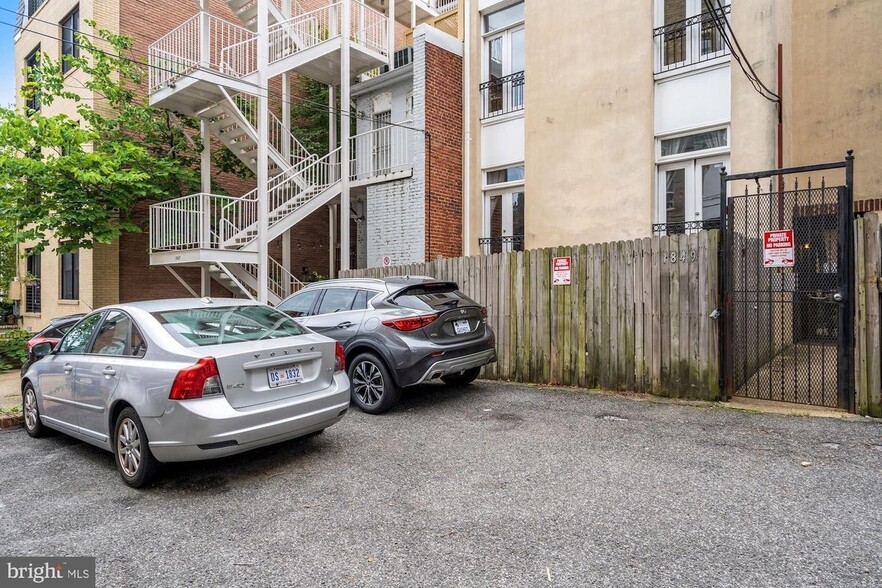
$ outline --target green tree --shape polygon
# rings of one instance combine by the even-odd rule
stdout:
[[[132,56],[133,39],[100,29],[94,43],[87,35],[76,34],[81,56],[65,55],[64,59],[84,74],[83,88],[74,87],[65,77],[60,63],[41,54],[37,67],[29,69],[22,92],[26,99],[36,98],[43,107],[63,99],[74,103],[79,120],[62,114],[45,116],[41,109],[22,112],[0,107],[0,229],[0,242],[11,245],[34,240],[36,252],[48,247],[51,238],[57,239],[59,252],[92,247],[97,243],[110,243],[125,231],[140,232],[132,217],[137,204],[146,200],[163,200],[199,191],[198,163],[201,149],[195,120],[149,106],[142,90],[146,67]],[[94,93],[94,100],[84,100],[80,94]],[[95,22],[86,21],[94,30]]]

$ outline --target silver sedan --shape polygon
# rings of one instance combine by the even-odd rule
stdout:
[[[290,439],[317,433],[339,421],[349,408],[350,390],[340,343],[302,328],[288,316],[269,307],[241,300],[204,298],[142,302],[105,307],[86,316],[69,331],[53,351],[48,343],[33,348],[38,359],[21,378],[26,431],[37,438],[49,427],[113,452],[121,478],[132,487],[150,484],[162,462],[197,460],[229,455]]]

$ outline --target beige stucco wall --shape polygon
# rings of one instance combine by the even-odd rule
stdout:
[[[78,301],[61,300],[60,261],[54,250],[57,244],[53,241],[41,256],[41,270],[42,308],[39,314],[24,313],[24,292],[22,288],[22,301],[23,327],[32,330],[42,329],[51,318],[68,314],[86,312],[100,306],[117,302],[119,288],[118,245],[97,246],[94,251],[84,250],[80,252],[80,280]],[[115,0],[48,0],[25,22],[25,28],[15,38],[15,82],[18,89],[24,82],[23,70],[25,58],[39,44],[42,53],[57,61],[61,54],[60,27],[59,23],[78,3],[80,10],[80,30],[85,33],[95,34],[83,21],[95,20],[99,28],[119,31],[119,3]],[[79,69],[69,71],[66,80],[67,89],[79,92],[86,104],[93,104],[91,93],[83,88],[85,77]],[[50,105],[42,105],[41,112],[45,115],[65,114],[78,119],[75,103],[67,100],[59,100]],[[20,259],[19,274],[26,274],[26,260]],[[22,97],[16,96],[16,106],[21,109],[24,104]],[[24,243],[19,250],[23,252],[33,244]]]
[[[652,220],[653,152],[653,17],[647,3],[591,2],[568,0],[555,3],[554,11],[542,2],[527,2],[526,119],[526,244],[528,248],[611,240],[645,236]]]
[[[653,163],[653,11],[644,3],[586,2],[582,0],[559,0],[551,11],[545,2],[526,2],[525,131],[526,246],[530,248],[645,236],[652,221]],[[477,89],[481,79],[481,31],[476,2],[472,2],[470,66],[471,117],[467,137],[471,150],[471,172],[468,178],[472,251],[477,253],[477,240],[482,230],[480,99]]]
[[[855,199],[882,198],[882,35],[878,34],[882,20],[882,0],[793,0],[792,5],[792,56],[790,76],[792,90],[785,95],[790,105],[790,115],[787,120],[789,143],[787,147],[789,165],[802,165],[843,159],[848,148],[855,150]]]

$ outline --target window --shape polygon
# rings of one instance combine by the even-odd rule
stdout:
[[[325,292],[320,304],[317,314],[322,315],[351,310],[356,297],[358,293],[356,289],[338,288],[328,288]]]
[[[25,59],[25,77],[30,81],[39,81],[38,73],[35,70],[39,64],[40,45],[37,46]],[[26,108],[31,111],[38,111],[40,108],[39,91],[33,91],[35,92],[26,99],[25,104]]]
[[[28,5],[28,16],[32,16],[45,2],[47,0],[28,0],[27,7]]]
[[[62,341],[59,346],[59,353],[83,353],[88,345],[97,326],[104,312],[98,312],[88,316],[78,323],[70,330]]]
[[[465,306],[479,306],[476,302],[470,299],[457,289],[457,284],[449,283],[430,284],[423,286],[416,286],[405,289],[394,297],[394,302],[401,307],[422,311],[433,311],[438,312]]]
[[[190,309],[162,311],[151,314],[177,341],[186,346],[203,346],[267,340],[290,337],[305,334],[307,331],[288,316],[274,309],[261,306],[236,306],[207,309]]]
[[[522,186],[506,190],[492,191],[485,192],[484,211],[484,231],[485,237],[479,240],[485,255],[495,253],[517,251],[523,251],[525,226],[524,218],[525,194]]]
[[[497,184],[524,180],[524,165],[520,165],[498,170],[488,171],[486,184]]]
[[[405,121],[409,122],[413,120],[413,111],[414,107],[413,92],[406,92],[405,101]]]
[[[374,298],[380,292],[364,290],[359,290],[354,303],[353,302],[352,310],[366,310],[368,307],[368,301]]]
[[[79,296],[79,250],[73,252],[61,254],[60,258],[61,276],[61,300],[78,300]]]
[[[95,340],[91,348],[90,353],[101,355],[112,355],[121,356],[127,354],[127,350],[129,331],[131,324],[131,319],[126,315],[118,311],[111,311],[107,316],[97,333]]]
[[[524,4],[522,2],[484,16],[484,26],[485,42],[484,46],[485,60],[484,82],[480,86],[482,101],[482,119],[522,109],[524,105],[524,75],[525,53]]]
[[[689,232],[718,227],[721,207],[720,173],[723,166],[728,165],[729,151],[727,128],[700,131],[681,136],[660,138],[657,142],[658,165],[656,218],[654,230],[657,234],[669,234]]]
[[[385,174],[391,172],[391,135],[392,127],[390,126],[391,120],[391,111],[388,110],[383,112],[375,113],[373,120],[373,128],[375,132],[375,141],[373,145],[373,170],[375,174]]]
[[[655,74],[714,59],[730,54],[724,37],[703,0],[657,0],[657,26],[654,30],[654,39],[656,47],[656,55]],[[718,16],[727,16],[730,12],[729,0],[710,0]]]
[[[62,72],[65,73],[74,68],[64,56],[79,57],[79,46],[76,41],[75,33],[79,32],[79,6],[77,6],[60,22],[62,43],[61,47],[62,59]]]
[[[292,317],[310,316],[314,305],[321,291],[317,289],[303,291],[280,303],[277,308]]]
[[[661,156],[663,157],[728,146],[727,135],[727,129],[718,129],[680,137],[661,140]]]
[[[28,276],[25,288],[25,312],[30,313],[41,313],[41,257],[39,253],[32,253],[28,249],[27,256],[26,269]]]

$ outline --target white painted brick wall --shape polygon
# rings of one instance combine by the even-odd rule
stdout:
[[[367,187],[366,220],[367,251],[366,262],[367,267],[381,266],[383,256],[390,256],[394,265],[425,261],[425,138],[422,132],[409,132],[414,165],[413,177]],[[414,37],[413,96],[413,126],[418,129],[425,129],[425,73],[426,53],[425,34]],[[359,97],[357,108],[361,111],[371,113],[371,95]],[[369,129],[369,122],[359,122],[359,132]],[[397,118],[393,107],[393,121]],[[387,92],[388,88],[376,92]]]

